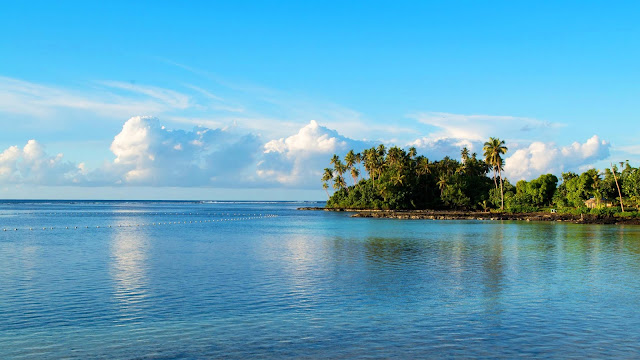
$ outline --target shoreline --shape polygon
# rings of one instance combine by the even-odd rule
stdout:
[[[545,221],[566,222],[578,224],[609,224],[640,225],[640,219],[636,218],[625,218],[594,215],[589,214],[579,215],[539,212],[533,213],[497,213],[474,211],[434,210],[378,210],[344,209],[342,208],[334,209],[318,207],[302,207],[297,210],[315,211],[354,212],[350,217],[361,218],[379,218],[413,220],[480,220],[487,221],[506,220],[529,221]]]

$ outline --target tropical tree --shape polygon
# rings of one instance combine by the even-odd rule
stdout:
[[[622,212],[624,212],[624,207],[622,194],[621,190],[616,174],[616,170],[613,165],[612,163],[611,166],[612,171],[616,186],[618,191],[621,209]],[[623,164],[621,161],[621,168]],[[629,167],[628,163],[627,162],[627,167]]]
[[[331,159],[330,162],[330,164],[334,165],[340,161],[340,157],[336,154],[334,154]]]
[[[347,189],[347,185],[343,176],[341,175],[336,175],[333,186],[335,190]]]
[[[347,169],[346,165],[339,160],[339,157],[338,160],[334,162],[334,171],[335,177],[334,184],[334,188],[336,188],[336,184],[338,185],[337,189],[347,188],[347,186],[346,182],[344,178],[344,175],[347,170]]]
[[[437,183],[441,193],[441,197],[444,192],[444,191],[448,184],[447,183],[447,179],[446,175],[442,174],[441,174]]]
[[[323,182],[322,186],[325,191],[327,194],[328,198],[330,198],[330,196],[328,190],[329,186],[327,182]]]
[[[408,151],[408,155],[410,159],[414,159],[417,154],[417,149],[414,147],[410,147]]]
[[[494,184],[496,180],[495,174],[497,170],[500,182],[501,202],[501,209],[504,210],[504,198],[503,181],[501,173],[503,166],[503,160],[501,155],[506,154],[508,149],[505,145],[505,141],[494,137],[490,137],[489,141],[485,142],[483,149],[486,163],[493,168],[494,176]]]
[[[427,158],[423,156],[419,156],[417,160],[417,173],[419,176],[429,174],[431,171],[431,164],[428,158]]]
[[[353,171],[356,161],[356,155],[354,151],[350,150],[345,156],[344,161],[345,159],[345,164],[348,171],[351,170],[353,176]],[[356,182],[356,179],[354,176],[354,186]]]
[[[333,180],[333,173],[331,169],[329,168],[325,168],[324,171],[323,175],[321,179],[323,183],[323,188],[327,193],[328,197],[329,196],[327,188],[328,189],[329,187],[327,183],[328,182]]]
[[[461,151],[461,159],[463,164],[467,164],[466,163],[470,156],[470,153],[467,147],[465,145]]]
[[[357,184],[359,173],[360,175],[360,171],[357,167],[353,166],[350,171],[354,182],[354,185]]]

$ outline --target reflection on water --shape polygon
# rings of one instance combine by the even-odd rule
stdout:
[[[298,304],[302,307],[307,306],[314,298],[317,289],[314,283],[315,273],[322,269],[322,264],[318,263],[318,253],[319,249],[308,239],[301,237],[284,238],[282,253],[277,255],[283,259],[283,276],[288,280],[287,282],[291,287],[288,292],[288,295],[300,299]]]
[[[409,358],[606,358],[636,358],[640,351],[640,317],[636,316],[640,294],[640,227],[574,225],[562,223],[415,221],[353,219],[334,213],[296,211],[291,205],[275,205],[272,210],[284,215],[272,220],[141,228],[101,228],[67,231],[68,216],[53,215],[23,220],[15,227],[29,227],[28,221],[51,222],[58,231],[0,232],[0,358]],[[135,204],[141,214],[172,213],[195,214],[214,204]],[[217,205],[226,213],[262,213],[264,204],[248,205]],[[94,212],[77,216],[73,223],[106,224],[111,217]],[[139,215],[133,213],[117,218],[117,223],[149,223]]]
[[[122,319],[126,321],[136,319],[144,307],[145,298],[148,296],[147,259],[149,248],[149,242],[144,232],[140,231],[131,232],[117,231],[113,233],[111,245],[111,267],[110,271],[114,284],[114,297],[119,305],[122,315]]]

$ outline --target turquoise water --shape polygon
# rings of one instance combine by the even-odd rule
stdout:
[[[0,359],[117,358],[301,358],[549,357],[574,358],[614,357],[633,358],[640,356],[640,280],[640,227],[513,222],[467,221],[422,221],[349,218],[347,213],[295,211],[301,203],[105,202],[13,202],[0,204],[0,236]]]

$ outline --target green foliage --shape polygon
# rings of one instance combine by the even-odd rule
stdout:
[[[516,185],[516,192],[512,201],[513,205],[523,206],[527,205],[531,208],[535,208],[550,205],[556,190],[558,180],[557,177],[551,174],[545,174],[536,179],[532,180],[528,182],[524,180],[519,181]]]
[[[634,217],[611,205],[619,201],[619,184],[626,210],[630,203],[632,208],[640,206],[640,169],[631,167],[628,163],[620,163],[621,171],[614,165],[603,171],[590,169],[580,174],[569,172],[563,173],[561,180],[552,174],[544,174],[530,181],[519,180],[514,186],[506,179],[501,179],[503,162],[501,155],[507,151],[503,141],[493,138],[483,147],[485,159],[480,159],[465,148],[461,150],[461,161],[446,157],[438,161],[431,161],[412,148],[407,151],[397,147],[387,148],[383,145],[364,150],[361,154],[352,150],[347,153],[343,162],[337,154],[330,159],[331,167],[325,169],[321,179],[323,187],[329,193],[330,187],[335,190],[327,202],[328,208],[381,209],[461,209],[491,211],[499,208],[512,213],[533,212],[554,207],[560,213],[580,215],[589,214],[600,216],[617,216]],[[591,204],[595,209],[588,209],[585,202],[592,198]]]
[[[640,218],[640,212],[636,211],[628,211],[624,212],[618,212],[614,214],[615,217],[624,218]]]
[[[350,151],[345,158],[345,165],[336,154],[331,159],[334,169],[326,169],[322,179],[324,183],[331,181],[336,191],[327,202],[327,207],[334,208],[410,209],[434,208],[439,209],[477,209],[488,200],[489,191],[493,186],[491,179],[486,176],[490,167],[483,161],[463,150],[464,163],[447,157],[439,161],[431,162],[423,156],[417,156],[415,148],[406,151],[397,147],[386,149],[383,145],[363,151],[362,155]],[[352,186],[346,186],[342,173],[360,173],[357,159],[361,159],[364,170],[369,176]]]
[[[634,206],[639,207],[640,205],[640,169],[634,168],[636,169],[626,169],[623,172],[621,182],[622,182],[621,186],[623,195],[624,196],[628,197],[630,201]]]
[[[553,199],[553,201],[557,206],[562,207],[566,206],[578,208],[584,206],[585,201],[598,193],[594,189],[594,177],[597,173],[595,170],[591,169],[586,172],[578,176],[576,173],[562,173],[563,181]]]
[[[613,216],[621,211],[621,209],[620,208],[612,207],[602,207],[600,208],[596,208],[590,209],[589,214],[604,217],[609,217]]]
[[[590,210],[590,209],[584,206],[576,208],[561,208],[557,209],[557,212],[561,214],[579,215],[584,214],[589,214]]]

